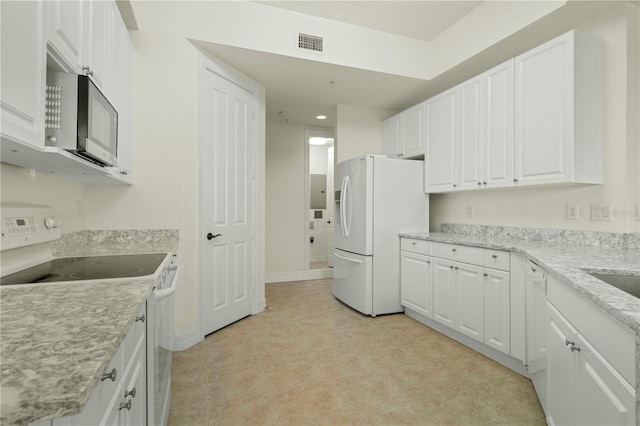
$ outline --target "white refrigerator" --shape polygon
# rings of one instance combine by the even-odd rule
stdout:
[[[383,155],[366,155],[338,163],[335,172],[335,195],[336,211],[334,233],[334,272],[333,295],[346,304],[364,314],[373,316],[404,311],[400,303],[400,244],[398,234],[404,232],[427,232],[429,227],[429,197],[423,190],[423,176],[424,162],[419,160],[405,160],[389,158]]]

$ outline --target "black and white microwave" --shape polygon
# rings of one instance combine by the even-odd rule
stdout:
[[[47,79],[45,109],[45,145],[64,149],[99,165],[104,166],[117,166],[117,149],[118,115],[115,109],[88,76],[58,72],[47,72]]]

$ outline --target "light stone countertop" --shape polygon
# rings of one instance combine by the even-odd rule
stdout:
[[[151,293],[160,273],[172,260],[168,254],[154,275],[134,278],[84,281],[3,287],[0,290],[0,425],[21,425],[42,420],[77,414],[84,408],[142,306]],[[121,241],[102,242],[98,244],[83,241],[82,251],[69,247],[57,252],[57,256],[122,254],[164,252],[169,253],[177,244],[177,234],[171,238],[173,244],[125,244]]]
[[[534,261],[550,274],[633,331],[636,336],[636,425],[640,426],[640,299],[618,289],[590,275],[586,271],[598,270],[614,274],[627,273],[640,276],[640,249],[629,249],[579,245],[575,244],[504,237],[500,236],[465,234],[442,232],[428,233],[400,233],[400,237],[411,238],[437,242],[519,252]]]

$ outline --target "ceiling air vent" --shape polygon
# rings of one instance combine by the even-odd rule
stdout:
[[[309,50],[316,52],[323,52],[323,38],[319,36],[311,35],[302,33],[298,33],[298,48],[302,49]]]

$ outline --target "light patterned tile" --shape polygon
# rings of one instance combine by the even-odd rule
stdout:
[[[213,334],[193,347],[174,354],[172,400],[169,425],[312,425],[349,425],[530,424],[534,426],[545,424],[536,396],[528,380],[437,332],[401,314],[372,318],[359,314],[336,300],[331,294],[331,279],[266,285],[268,311],[240,321]]]

